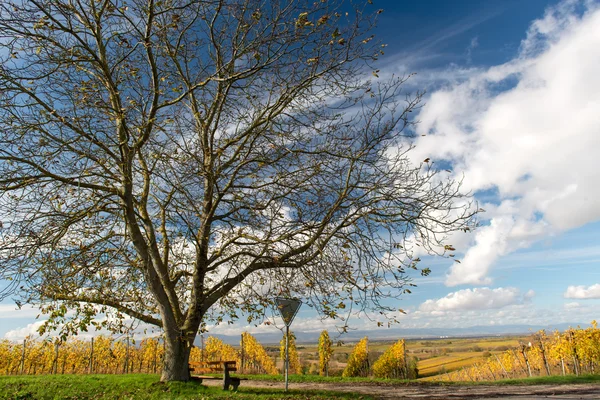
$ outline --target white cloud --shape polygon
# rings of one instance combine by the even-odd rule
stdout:
[[[600,11],[596,2],[566,1],[548,10],[543,18],[533,22],[522,45],[519,55],[508,63],[486,69],[469,69],[468,78],[449,82],[445,89],[434,92],[417,118],[422,122],[416,127],[419,137],[413,156],[415,161],[430,158],[452,162],[456,177],[464,175],[465,188],[474,192],[492,190],[497,204],[484,207],[489,211],[481,217],[489,220],[489,224],[477,231],[462,263],[451,266],[446,285],[472,284],[487,285],[491,284],[490,271],[499,258],[518,249],[527,247],[541,238],[554,235],[600,219],[600,162],[597,156],[600,151],[600,76],[597,71],[600,60]]]
[[[278,316],[264,319],[266,323],[248,324],[238,321],[232,324],[224,324],[207,326],[208,331],[208,335],[214,334],[229,335],[231,336],[238,335],[242,332],[247,332],[256,335],[277,333],[285,327],[283,320]],[[343,323],[339,320],[323,319],[316,317],[296,317],[293,322],[291,329],[298,332],[319,332],[323,330],[328,330],[333,333]],[[357,327],[358,321],[354,321],[353,326]]]
[[[34,307],[28,306],[23,306],[20,310],[16,305],[12,304],[0,304],[0,319],[11,318],[9,319],[18,318],[22,318],[31,319],[35,317],[40,314],[39,309]]]
[[[5,333],[4,338],[13,341],[20,341],[30,336],[35,338],[39,337],[38,329],[44,324],[45,320],[41,320],[29,324],[24,327],[11,330]]]
[[[479,44],[478,41],[478,37],[473,37],[475,38],[472,38],[470,43],[466,50],[466,60],[469,65],[472,61],[472,52],[477,48]]]
[[[4,338],[13,341],[20,341],[28,337],[34,339],[41,339],[58,337],[62,326],[59,323],[58,329],[47,331],[44,335],[40,336],[38,330],[47,320],[41,319],[27,325],[8,330],[4,334]],[[129,329],[129,336],[137,340],[141,340],[145,338],[158,336],[163,333],[159,328],[139,321],[132,318],[127,318],[123,320],[123,325]],[[106,329],[96,330],[94,327],[90,326],[88,331],[82,331],[77,334],[77,338],[83,340],[92,340],[90,339],[101,335],[117,337],[126,336],[123,334],[114,334],[110,331]],[[99,322],[114,319],[114,315],[100,314],[93,320]],[[30,315],[28,319],[33,319]],[[70,312],[67,316],[72,315]]]
[[[442,313],[450,311],[480,310],[489,309],[497,309],[512,305],[520,304],[529,299],[535,294],[531,291],[524,296],[521,296],[520,291],[516,288],[500,288],[492,289],[485,287],[483,288],[465,289],[450,293],[444,297],[439,299],[430,299],[421,304],[418,311],[433,313]]]
[[[499,309],[449,311],[445,312],[438,311],[434,312],[417,311],[401,320],[401,327],[406,328],[467,328],[475,326],[486,326],[495,325],[499,326],[514,325],[526,325],[549,326],[566,323],[575,326],[588,323],[597,318],[597,307],[581,307],[569,309],[561,308],[543,308],[535,307],[531,304],[517,304],[509,305]]]
[[[577,299],[600,299],[600,284],[595,284],[589,287],[581,286],[569,286],[564,294],[564,298]]]
[[[492,280],[487,275],[493,263],[506,249],[507,245],[505,235],[506,231],[512,227],[513,221],[509,218],[498,218],[491,221],[491,225],[480,228],[475,239],[476,243],[466,253],[460,264],[454,265],[447,278],[446,283],[451,286],[464,283],[490,285]]]
[[[576,302],[565,303],[564,306],[565,310],[574,310],[580,308],[580,304]]]

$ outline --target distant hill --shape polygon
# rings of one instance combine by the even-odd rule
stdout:
[[[590,324],[576,323],[563,323],[546,326],[536,325],[508,325],[486,326],[475,326],[463,328],[413,328],[409,329],[397,328],[366,330],[353,330],[339,337],[333,331],[329,332],[333,339],[348,342],[358,341],[362,337],[367,336],[372,340],[395,340],[400,338],[411,339],[434,339],[442,337],[467,337],[529,334],[544,329],[549,332],[556,330],[563,331],[569,328],[579,326],[586,327]],[[282,336],[281,332],[274,328],[272,333],[254,334],[262,344],[278,344]],[[316,343],[320,335],[319,331],[310,332],[294,331],[298,343]],[[214,336],[229,344],[238,345],[240,341],[240,336],[233,336],[214,334],[208,333],[204,336]],[[199,335],[194,342],[198,347],[201,343]]]

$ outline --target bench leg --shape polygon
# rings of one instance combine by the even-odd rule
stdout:
[[[223,390],[229,390],[229,386],[231,385],[231,380],[227,369],[225,367],[225,370],[223,376]]]
[[[231,377],[231,381],[232,389],[233,391],[237,391],[240,384],[240,379],[232,378]]]

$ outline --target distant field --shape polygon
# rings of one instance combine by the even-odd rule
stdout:
[[[456,370],[476,363],[485,359],[490,355],[497,354],[509,349],[516,348],[520,341],[528,341],[527,336],[511,336],[507,337],[495,337],[424,339],[407,339],[407,356],[418,358],[419,377],[425,380],[430,380],[439,374]],[[345,343],[344,345],[335,347],[330,369],[333,375],[340,373],[346,365],[346,361],[355,343]],[[299,343],[298,348],[300,359],[309,366],[318,363],[318,348],[316,343]],[[371,355],[370,360],[374,361],[395,341],[374,341],[369,343],[369,351]],[[277,357],[275,349],[271,347],[271,355]]]
[[[476,363],[485,359],[491,355],[500,353],[508,349],[514,348],[518,346],[519,340],[525,340],[525,337],[491,337],[489,338],[452,338],[436,340],[413,340],[407,341],[407,352],[409,356],[413,356],[418,358],[419,377],[427,379],[442,373],[453,371]]]
[[[419,361],[418,365],[419,371],[419,377],[428,377],[455,370],[467,366],[469,366],[484,359],[480,353],[473,352],[471,353],[459,353],[431,358]]]

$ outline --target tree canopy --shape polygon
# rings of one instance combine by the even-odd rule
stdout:
[[[39,304],[49,317],[46,328],[58,327],[69,334],[95,323],[116,330],[125,315],[164,329],[167,346],[163,379],[186,380],[190,344],[203,324],[247,317],[249,322],[261,317],[275,296],[300,296],[327,317],[343,317],[353,310],[387,310],[383,299],[401,295],[407,282],[406,269],[419,269],[414,249],[444,253],[447,234],[471,226],[473,213],[457,182],[444,178],[428,161],[416,166],[409,161],[411,113],[420,105],[422,93],[404,93],[405,77],[378,78],[375,65],[384,48],[370,34],[379,12],[370,2],[359,6],[339,1],[179,0],[25,0],[0,3],[0,229],[1,279],[9,283],[2,293],[21,303]],[[117,318],[93,319],[99,313],[111,313]]]

